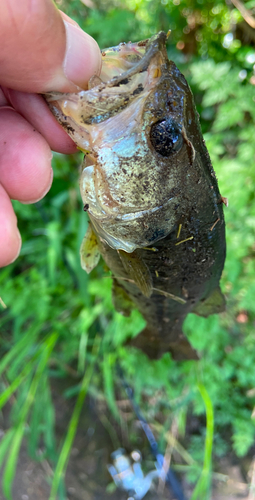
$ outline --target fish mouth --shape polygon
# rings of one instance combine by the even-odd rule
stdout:
[[[89,132],[89,125],[98,124],[113,116],[129,105],[146,88],[154,87],[161,74],[160,68],[164,62],[168,60],[165,45],[167,37],[166,32],[160,32],[153,37],[136,43],[123,43],[117,46],[102,50],[102,65],[100,77],[95,75],[88,81],[88,88],[78,93],[67,94],[55,92],[49,92],[44,96],[62,126],[67,129],[68,133],[75,141],[79,145],[82,139],[75,134],[78,125],[83,128],[83,138],[85,138],[84,127]],[[86,150],[92,150],[86,140],[79,146]],[[73,132],[69,127],[74,123]],[[108,101],[104,100],[105,95]]]

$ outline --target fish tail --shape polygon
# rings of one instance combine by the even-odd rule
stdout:
[[[149,358],[154,360],[160,358],[164,353],[169,352],[174,360],[182,361],[183,360],[195,360],[199,359],[197,353],[184,335],[181,328],[179,332],[175,332],[175,340],[168,342],[166,338],[163,338],[152,330],[147,326],[138,336],[128,341],[127,345],[138,348],[144,352]]]

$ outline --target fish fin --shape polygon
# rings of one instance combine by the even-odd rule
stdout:
[[[80,256],[81,266],[88,274],[96,267],[98,263],[100,258],[100,254],[97,239],[95,234],[90,223],[89,223],[87,231],[85,235],[81,244],[80,251]]]
[[[116,279],[113,279],[112,290],[112,300],[115,310],[126,317],[130,316],[131,312],[134,307],[134,303],[133,302],[128,295],[126,291],[120,284]]]
[[[143,260],[139,257],[135,251],[131,253],[124,252],[123,250],[119,250],[118,253],[123,266],[130,279],[134,281],[137,286],[146,297],[150,297],[152,293],[152,277],[150,272],[147,266]]]
[[[181,331],[180,332],[176,341],[174,342],[168,342],[155,334],[149,327],[145,327],[140,334],[136,337],[128,341],[127,345],[137,348],[141,350],[151,359],[159,359],[164,353],[169,352],[171,353],[173,359],[178,361],[185,360],[195,360],[199,359],[197,352],[193,348],[189,342]]]
[[[191,312],[196,314],[200,316],[207,317],[212,314],[217,314],[221,312],[225,311],[225,307],[226,303],[225,298],[221,291],[220,287],[218,285],[218,287],[214,289],[212,293],[205,299],[198,302],[195,307]]]

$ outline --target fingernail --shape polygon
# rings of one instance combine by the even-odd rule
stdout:
[[[67,79],[82,88],[85,88],[88,81],[94,74],[100,74],[101,66],[101,55],[100,50],[95,40],[77,26],[64,20],[64,24],[66,29],[66,52],[63,67],[64,72]]]

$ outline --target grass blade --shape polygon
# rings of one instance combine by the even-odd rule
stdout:
[[[112,373],[112,369],[114,361],[114,356],[110,353],[105,353],[103,358],[103,362],[102,366],[103,370],[104,390],[108,405],[113,415],[116,419],[118,422],[120,419],[120,417],[117,405],[116,404],[115,396],[114,391],[114,385]]]
[[[10,444],[15,432],[15,429],[12,428],[8,430],[2,438],[0,442],[0,467],[1,467],[7,452],[10,446]]]
[[[55,500],[60,485],[67,466],[68,460],[73,442],[76,432],[81,411],[83,406],[84,400],[86,396],[93,372],[100,346],[100,342],[96,338],[94,345],[92,356],[92,360],[90,364],[87,368],[81,383],[81,387],[74,409],[68,428],[66,437],[62,447],[58,461],[53,479],[51,491],[50,495],[49,500]]]
[[[10,398],[13,393],[14,393],[24,380],[31,371],[35,362],[34,358],[31,362],[27,363],[27,364],[19,375],[13,381],[2,393],[0,396],[0,409],[3,407]]]
[[[209,494],[211,483],[211,471],[212,449],[213,445],[214,423],[214,418],[213,407],[212,402],[208,393],[204,385],[202,384],[198,384],[198,389],[203,399],[205,405],[206,415],[206,433],[205,448],[203,469],[201,475],[195,488],[192,495],[191,500],[205,500],[209,498]]]
[[[35,325],[32,332],[30,328],[28,333],[23,336],[19,342],[12,346],[8,353],[4,356],[0,362],[0,376],[6,368],[12,361],[12,360],[16,359],[20,352],[24,349],[26,349],[28,342],[30,345],[31,341],[31,336],[36,335],[38,332],[38,325]]]
[[[49,358],[57,340],[57,334],[53,334],[44,341],[42,356],[38,364],[38,366],[30,387],[26,400],[20,412],[18,425],[14,430],[10,444],[10,449],[7,460],[3,476],[3,492],[6,498],[10,500],[12,497],[11,489],[16,470],[19,451],[26,426],[26,418],[36,396],[37,388],[47,364]]]

